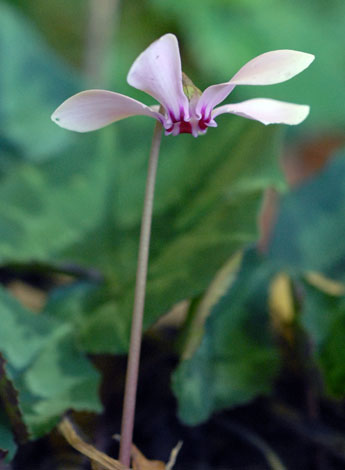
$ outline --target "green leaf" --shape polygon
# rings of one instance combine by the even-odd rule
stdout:
[[[101,219],[103,215],[102,203],[104,199],[105,183],[108,167],[107,156],[96,156],[96,143],[91,136],[84,136],[84,139],[80,139],[77,146],[72,147],[57,159],[38,165],[22,164],[4,178],[0,188],[0,259],[2,263],[48,262],[53,260],[58,261],[58,254],[64,249],[77,241]]]
[[[345,297],[329,295],[307,284],[304,285],[305,292],[302,313],[302,323],[310,338],[314,357],[321,370],[326,386],[326,392],[336,398],[343,398],[345,387],[345,353],[344,348],[345,326]]]
[[[212,413],[221,409],[245,403],[260,395],[269,393],[276,375],[279,362],[277,351],[274,346],[270,331],[267,301],[267,292],[271,271],[252,248],[245,255],[235,280],[231,284],[225,294],[212,309],[205,325],[205,334],[199,347],[190,359],[183,360],[174,373],[173,378],[173,389],[178,401],[180,418],[189,425],[195,425],[208,419]]]
[[[53,55],[40,36],[29,22],[13,7],[1,2],[0,7],[0,39],[1,47],[0,54],[1,70],[0,91],[1,101],[0,124],[0,139],[5,140],[14,149],[18,156],[35,161],[40,161],[51,157],[59,150],[67,145],[73,139],[72,135],[66,132],[56,132],[56,127],[50,120],[50,115],[61,101],[77,90],[77,82],[76,78],[67,67]],[[1,145],[0,156],[5,149]]]
[[[122,353],[127,351],[128,343],[128,335],[131,319],[130,315],[121,315],[116,297],[112,296],[110,287],[104,286],[100,287],[90,283],[77,283],[71,286],[58,288],[52,293],[45,309],[53,317],[69,323],[73,323],[78,346],[87,351],[96,353],[114,351]]]
[[[280,134],[277,127],[265,128],[259,124],[247,121],[235,120],[230,128],[211,129],[210,134],[198,139],[167,139],[163,146],[158,176],[147,291],[145,326],[149,326],[178,301],[198,295],[203,292],[226,259],[239,249],[257,238],[256,216],[260,207],[263,191],[269,186],[282,186],[282,180],[278,165]],[[85,350],[95,353],[106,352],[125,352],[128,344],[135,278],[139,225],[145,178],[147,157],[141,148],[132,148],[128,143],[126,160],[121,150],[114,153],[114,164],[117,169],[113,193],[114,199],[107,202],[113,206],[110,220],[104,219],[92,234],[88,233],[83,241],[73,246],[68,254],[84,264],[86,260],[106,275],[106,283],[100,290],[98,306],[93,299],[85,310],[75,317],[78,324],[77,333]],[[253,166],[253,158],[257,158],[258,164]],[[136,196],[132,200],[131,190]]]
[[[67,323],[63,323],[42,314],[34,314],[23,307],[4,290],[0,290],[0,321],[3,326],[0,333],[0,350],[6,361],[6,375],[18,392],[19,403],[24,421],[32,438],[38,437],[49,431],[57,422],[63,413],[69,409],[93,411],[100,411],[101,407],[98,396],[99,376],[87,359],[76,348],[71,328]]]
[[[82,354],[76,350],[73,339],[69,328],[62,328],[51,343],[33,363],[25,375],[25,384],[31,395],[30,403],[23,407],[27,424],[35,435],[44,435],[55,423],[65,410],[70,409],[85,411],[101,412],[101,406],[98,398],[99,376]]]
[[[329,161],[326,167],[314,178],[287,193],[281,200],[278,218],[274,228],[269,253],[270,259],[285,269],[289,268],[300,273],[307,271],[318,271],[328,276],[339,280],[344,279],[344,267],[345,247],[342,242],[345,238],[345,221],[344,217],[345,205],[345,188],[344,184],[345,172],[345,154],[340,154]]]

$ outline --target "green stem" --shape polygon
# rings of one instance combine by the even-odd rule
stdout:
[[[120,449],[119,461],[129,468],[131,451],[134,422],[140,356],[143,320],[146,286],[152,215],[155,184],[162,131],[162,125],[157,121],[154,131],[149,161],[141,228],[137,270],[133,313],[130,343],[126,379],[122,419]]]

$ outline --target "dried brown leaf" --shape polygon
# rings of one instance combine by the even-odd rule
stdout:
[[[165,470],[165,464],[163,461],[155,460],[151,460],[147,459],[137,447],[133,444],[132,445],[131,455],[132,457],[132,464],[133,470]]]
[[[88,444],[81,439],[76,432],[68,418],[64,418],[59,425],[58,428],[69,444],[78,451],[90,459],[94,470],[130,470],[126,466],[122,464],[117,460],[110,457],[104,453],[100,451],[90,444]]]
[[[132,463],[133,470],[172,470],[173,467],[176,461],[177,456],[182,446],[182,441],[179,441],[177,445],[173,448],[170,455],[169,460],[166,465],[163,461],[155,460],[151,460],[147,459],[139,449],[132,443],[131,453]],[[114,438],[120,442],[120,436],[115,434]]]
[[[181,448],[183,443],[181,442],[183,441],[179,441],[176,446],[172,449],[169,460],[166,465],[165,468],[165,470],[172,470],[173,466],[174,467],[176,460],[176,459]]]
[[[97,449],[92,445],[85,442],[76,432],[71,422],[68,418],[64,418],[59,425],[58,428],[61,433],[72,447],[91,460],[92,470],[130,470],[130,469],[117,460],[110,457]],[[179,442],[176,447],[172,450],[170,458],[167,464],[161,461],[147,459],[137,447],[133,443],[131,453],[133,470],[171,470],[175,462],[178,453],[183,443]]]

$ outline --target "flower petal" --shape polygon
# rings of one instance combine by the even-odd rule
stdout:
[[[59,106],[52,115],[51,119],[62,128],[79,132],[86,132],[96,130],[116,121],[135,115],[146,115],[162,121],[163,117],[149,107],[135,100],[124,95],[109,91],[103,90],[88,90],[77,94],[68,99]]]
[[[224,113],[229,113],[238,115],[250,119],[259,121],[266,125],[271,124],[282,124],[295,125],[299,124],[309,115],[310,107],[306,105],[301,105],[279,101],[271,99],[257,98],[234,104],[225,105],[217,108],[213,111],[212,116],[214,118]]]
[[[277,50],[262,54],[250,61],[241,68],[229,82],[234,85],[268,85],[280,83],[290,79],[304,70],[311,64],[315,57],[311,54],[292,50]]]
[[[205,89],[198,101],[195,108],[195,112],[198,118],[204,117],[205,119],[209,118],[213,109],[216,105],[220,103],[231,93],[235,86],[228,83],[213,85]]]
[[[301,72],[309,66],[314,59],[314,55],[302,52],[290,50],[278,50],[265,53],[251,60],[241,68],[229,82],[219,84],[208,87],[203,93],[199,100],[196,110],[199,116],[202,114],[207,117],[213,108],[224,100],[232,91],[236,85],[268,85],[280,83],[290,79]]]
[[[149,46],[134,62],[127,76],[127,80],[130,85],[151,95],[162,104],[175,120],[179,120],[182,109],[187,119],[189,119],[188,100],[183,91],[182,78],[181,62],[177,38],[172,34],[166,34]]]

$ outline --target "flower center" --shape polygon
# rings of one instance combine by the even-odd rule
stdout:
[[[194,110],[190,109],[190,117],[189,121],[184,119],[184,112],[181,112],[179,119],[172,117],[170,123],[165,128],[165,132],[167,136],[171,134],[175,136],[184,133],[191,134],[195,137],[199,136],[198,135],[206,133],[208,126],[214,127],[216,124],[210,117],[206,118],[203,114],[200,118],[194,114]]]
[[[216,124],[209,113],[206,117],[205,109],[202,109],[200,114],[195,112],[197,104],[202,94],[202,93],[194,84],[185,73],[182,72],[182,81],[184,93],[188,99],[189,105],[188,111],[181,105],[178,118],[174,114],[174,113],[168,110],[163,124],[165,128],[165,134],[167,135],[171,134],[175,136],[179,134],[186,133],[191,134],[195,137],[206,132],[208,127],[216,127]]]

